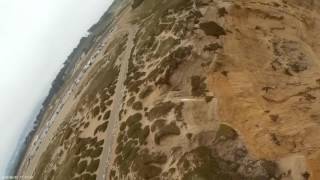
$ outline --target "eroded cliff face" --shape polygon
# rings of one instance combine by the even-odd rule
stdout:
[[[320,94],[319,71],[319,35],[317,31],[320,27],[319,20],[319,1],[276,1],[272,2],[254,1],[236,1],[225,17],[225,28],[232,32],[224,37],[223,51],[217,59],[222,71],[228,71],[227,76],[221,75],[219,71],[209,74],[209,86],[218,99],[219,117],[239,131],[250,153],[257,157],[269,159],[279,162],[280,169],[284,171],[291,169],[293,179],[303,178],[299,176],[305,172],[311,173],[311,179],[319,179],[319,142],[319,111],[320,105],[318,99]]]
[[[47,137],[47,144],[40,146],[39,159],[30,161],[34,167],[26,167],[25,172],[34,172],[36,179],[180,179],[184,180],[239,179],[274,179],[293,180],[320,179],[320,100],[320,68],[319,64],[320,40],[320,1],[276,0],[271,1],[255,0],[135,0],[124,2],[111,22],[112,30],[101,37],[102,48],[90,50],[97,53],[95,61],[87,71],[77,86],[73,87],[71,97],[63,108],[62,114],[58,115],[56,124]],[[77,65],[79,72],[85,63]],[[93,59],[88,56],[85,62]]]

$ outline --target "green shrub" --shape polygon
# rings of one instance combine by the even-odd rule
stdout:
[[[205,95],[207,90],[205,89],[207,88],[205,82],[204,83],[205,79],[206,78],[203,78],[199,76],[192,76],[191,78],[192,94],[194,96],[203,96]]]
[[[111,170],[110,173],[110,179],[115,178],[116,174],[116,171],[115,170]]]
[[[81,176],[80,175],[80,180],[96,180],[96,175],[92,175],[87,173],[85,174]]]
[[[262,166],[266,171],[269,177],[273,177],[277,174],[278,166],[275,162],[267,160],[261,160],[261,164]]]
[[[123,144],[121,141],[120,144],[119,142],[116,148],[115,151],[116,155],[117,154],[121,153],[123,149]]]
[[[140,121],[142,118],[142,114],[140,113],[135,113],[135,114],[128,117],[126,122],[127,126],[131,126],[136,123]]]
[[[78,164],[77,171],[78,174],[82,174],[85,170],[87,167],[87,161],[82,161]]]
[[[132,9],[134,9],[138,7],[142,4],[144,0],[133,0]]]
[[[81,157],[89,157],[92,153],[93,152],[93,148],[89,148],[91,149],[86,149],[86,150],[81,152]]]
[[[134,103],[135,99],[135,96],[133,96],[127,101],[127,105],[130,106]]]
[[[123,131],[120,131],[118,136],[117,139],[117,143],[119,143],[123,141],[124,134]]]
[[[156,58],[165,56],[172,48],[173,47],[174,47],[180,43],[180,40],[179,39],[175,39],[171,37],[168,37],[168,38],[160,42],[160,46],[159,46],[157,51],[155,55]]]
[[[214,96],[206,96],[205,99],[206,102],[208,103],[212,101],[213,97]]]
[[[97,137],[93,137],[95,138],[90,138],[89,142],[90,144],[90,146],[94,146],[95,144],[96,142],[97,144],[97,139],[98,141]]]
[[[105,132],[108,126],[108,121],[105,122],[97,127],[94,132],[94,136],[95,135],[99,132]]]
[[[102,101],[100,104],[100,112],[102,113],[106,111],[107,107]]]
[[[78,155],[82,152],[83,152],[87,149],[87,145],[88,143],[87,139],[83,138],[77,138],[76,143],[73,148],[73,152],[77,155]]]
[[[171,82],[170,81],[171,76],[174,74],[180,65],[180,64],[184,62],[189,55],[191,54],[192,50],[192,46],[187,46],[189,47],[180,47],[176,50],[174,51],[167,57],[161,62],[159,71],[161,72],[159,73],[155,72],[155,76],[157,77],[160,75],[158,74],[162,74],[162,71],[165,72],[163,76],[154,84],[159,85],[165,85],[172,86]],[[152,73],[148,74],[151,75],[151,74]]]
[[[93,173],[98,169],[100,161],[99,159],[95,160],[91,160],[91,161],[88,167],[87,166],[87,171]]]
[[[182,112],[184,104],[182,101],[181,103],[177,104],[179,105],[176,105],[174,112],[175,112],[176,120],[178,121],[182,121],[183,119],[183,113]]]
[[[141,102],[139,101],[137,102],[135,102],[132,107],[133,109],[139,111],[137,110],[142,110],[143,108],[143,106]]]
[[[89,127],[90,123],[88,122],[87,121],[84,125],[84,127],[85,129]]]
[[[56,170],[51,170],[48,175],[48,180],[52,180],[53,179],[56,172],[54,171]]]
[[[132,167],[132,171],[137,172],[138,176],[143,179],[147,179],[152,178],[159,175],[161,172],[162,171],[161,168],[155,168],[153,167],[157,167],[153,165],[158,165],[165,164],[167,161],[167,157],[165,154],[159,153],[149,153],[149,150],[145,149],[141,151],[140,151],[139,155],[135,158]]]
[[[151,131],[153,132],[157,129],[160,129],[165,126],[166,122],[167,121],[163,119],[159,119],[157,120],[153,123],[151,127]]]
[[[108,120],[111,114],[111,111],[110,110],[106,112],[103,117],[104,120]]]
[[[221,124],[217,132],[216,137],[216,138],[221,139],[221,138],[224,139],[229,139],[233,140],[237,138],[238,136],[237,132],[231,127],[227,125],[223,124]]]
[[[148,86],[144,89],[143,89],[139,95],[139,98],[143,99],[149,96],[153,91],[153,87],[152,86]]]
[[[125,130],[126,126],[126,123],[124,122],[123,121],[120,125],[120,131],[121,131]]]
[[[224,14],[228,14],[227,10],[223,7],[221,8],[219,8],[218,11],[219,17],[222,17],[226,15]]]
[[[137,142],[132,140],[129,141],[129,142],[125,144],[122,151],[122,155],[118,155],[116,159],[116,163],[118,164],[120,173],[126,175],[129,173],[129,169],[132,164],[134,159],[138,157],[138,150],[139,150],[136,146]]]
[[[142,80],[134,80],[136,81],[132,81],[128,86],[128,91],[131,92],[138,93],[140,89],[141,84],[142,85],[144,81]]]
[[[222,46],[217,43],[213,43],[206,45],[203,49],[203,51],[214,51],[215,52],[217,50],[222,48]]]
[[[171,123],[170,124],[163,127],[155,134],[155,143],[159,145],[162,138],[173,135],[180,135],[180,130],[177,126],[176,123],[173,122]]]
[[[150,134],[150,130],[149,126],[146,126],[142,131],[139,136],[139,140],[140,144],[144,144],[146,140],[146,139],[149,135]]]
[[[175,106],[175,104],[169,101],[170,102],[166,102],[158,104],[154,107],[148,112],[148,119],[150,120],[154,120],[152,119],[158,118],[162,116],[166,116]]]
[[[128,137],[131,138],[138,138],[140,133],[141,133],[142,129],[141,128],[142,124],[140,122],[136,122],[138,123],[135,123],[131,126],[129,128],[127,132]]]
[[[193,135],[192,133],[187,133],[186,136],[190,141]]]
[[[193,156],[195,156],[196,160],[202,164],[199,165],[195,168],[184,175],[182,179],[185,180],[201,179],[204,180],[219,179],[223,179],[223,177],[218,175],[222,175],[222,171],[219,167],[219,161],[211,155],[211,151],[209,148],[205,147],[199,147],[187,154],[189,154]],[[181,163],[186,162],[182,158],[179,162]],[[231,179],[227,177],[224,177],[224,178],[229,179]]]
[[[98,147],[103,145],[104,144],[104,140],[103,139],[95,143],[95,147]]]
[[[218,37],[216,38],[219,38],[219,36],[226,35],[226,33],[224,29],[219,25],[216,23],[212,21],[208,22],[200,23],[200,28],[204,31],[206,35]]]
[[[73,129],[69,127],[65,129],[63,137],[64,140],[68,140],[72,134],[73,133]]]
[[[97,106],[92,110],[92,116],[95,117],[100,113],[100,108],[101,107]]]
[[[113,103],[113,100],[110,100],[106,102],[106,105],[109,106]]]
[[[269,115],[270,119],[274,122],[277,122],[279,118],[279,115],[275,114],[271,114],[273,115]]]
[[[142,171],[139,171],[139,176],[145,179],[149,179],[157,176],[160,175],[161,171],[162,173],[162,169],[159,167],[152,165],[147,165],[146,167],[145,165]]]
[[[99,157],[102,153],[103,149],[102,147],[98,147],[100,148],[96,148],[96,149],[92,151],[91,156],[93,158]]]

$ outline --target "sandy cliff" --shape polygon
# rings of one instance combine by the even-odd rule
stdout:
[[[135,0],[119,2],[111,8],[114,13],[107,22],[106,30],[101,34],[87,54],[83,55],[76,63],[72,80],[64,84],[63,90],[59,95],[60,102],[51,102],[52,107],[42,121],[49,123],[37,132],[40,138],[29,149],[19,171],[19,175],[33,175],[35,179],[131,179],[157,179],[208,180],[246,179],[265,180],[270,179],[295,180],[320,179],[320,74],[319,58],[320,46],[320,2],[313,0],[274,0],[270,1],[254,0]]]

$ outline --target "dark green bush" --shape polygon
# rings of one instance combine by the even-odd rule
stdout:
[[[92,116],[95,117],[100,113],[100,108],[101,107],[97,106],[92,110]]]
[[[133,115],[129,116],[126,122],[127,126],[130,126],[138,122],[142,119],[142,114],[140,113],[136,113]]]
[[[231,127],[227,125],[223,124],[221,124],[217,132],[216,137],[216,138],[221,139],[221,138],[225,139],[229,139],[233,140],[237,138],[238,136],[237,132]]]
[[[132,107],[133,109],[139,111],[137,110],[142,110],[143,108],[143,106],[141,102],[139,101],[137,102],[135,102]]]
[[[175,104],[169,101],[170,102],[166,102],[158,104],[154,107],[148,112],[148,119],[150,120],[154,120],[152,119],[158,118],[162,116],[166,116],[175,106]]]
[[[205,95],[207,91],[206,89],[207,87],[204,81],[205,81],[205,78],[203,78],[199,76],[192,76],[191,78],[192,94],[194,96],[203,96]]]
[[[91,156],[93,158],[99,157],[102,153],[103,149],[102,147],[98,147],[100,148],[96,148],[96,149],[92,151]]]
[[[108,126],[108,121],[105,122],[97,127],[94,132],[94,136],[95,135],[99,132],[105,132]]]
[[[133,0],[132,9],[134,9],[138,7],[142,4],[144,0]]]
[[[155,134],[155,143],[159,145],[162,138],[173,135],[180,135],[180,130],[177,126],[176,123],[173,122],[171,123],[170,124],[163,127]]]
[[[104,120],[108,120],[111,114],[111,111],[110,110],[106,112],[103,117]]]
[[[95,160],[91,160],[91,161],[88,167],[87,166],[87,171],[93,173],[98,169],[100,161],[99,159]]]
[[[143,89],[139,95],[139,98],[143,99],[149,96],[153,91],[153,87],[152,86],[148,86],[144,89]]]
[[[135,96],[133,96],[127,101],[127,105],[130,106],[134,103],[135,99]]]
[[[87,167],[87,161],[81,161],[78,165],[77,169],[77,173],[80,174],[84,172]]]
[[[163,119],[159,119],[157,120],[153,123],[151,127],[151,131],[153,132],[157,129],[161,129],[164,125],[165,127],[166,122],[167,121]]]
[[[223,35],[226,35],[226,33],[224,29],[225,28],[223,28],[215,22],[211,21],[209,22],[200,23],[200,28],[204,31],[206,35],[213,36],[217,37],[218,38]]]

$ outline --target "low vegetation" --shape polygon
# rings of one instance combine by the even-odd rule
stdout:
[[[191,91],[193,96],[205,96],[205,95],[207,91],[207,87],[205,82],[206,78],[198,76],[192,76],[191,79],[191,84],[192,88]]]
[[[132,107],[133,109],[139,111],[137,110],[142,110],[143,108],[143,104],[142,103],[138,101],[139,102],[135,102]]]
[[[110,122],[107,121],[105,122],[100,125],[95,129],[94,134],[95,135],[100,132],[105,132],[108,126],[108,123]]]
[[[208,22],[200,23],[200,28],[204,31],[206,35],[213,36],[217,37],[218,38],[223,35],[226,35],[226,33],[224,29],[225,28],[223,28],[215,22],[211,21]]]
[[[185,180],[201,179],[202,180],[223,179],[231,179],[246,180],[243,176],[231,168],[233,168],[231,163],[226,162],[223,160],[213,156],[210,149],[207,147],[202,146],[195,149],[190,152],[185,154],[183,158],[179,161],[180,165],[182,165],[182,162],[185,163],[187,159],[187,157],[193,157],[193,161],[189,163],[196,163],[195,165],[196,167],[189,170],[187,172],[183,177],[182,179]],[[226,164],[223,167],[222,164]],[[185,165],[184,165],[186,167],[190,167]]]
[[[111,111],[110,110],[106,112],[103,117],[103,120],[106,120],[104,121],[108,120],[111,114]]]
[[[221,124],[218,130],[216,135],[216,139],[228,139],[235,140],[238,136],[237,132],[231,127],[227,125],[223,124]]]
[[[152,86],[148,86],[144,89],[143,89],[139,95],[139,98],[143,99],[149,96],[153,91],[153,87]]]
[[[132,8],[134,9],[138,7],[142,4],[144,0],[133,0]]]
[[[160,103],[153,107],[148,113],[148,119],[151,120],[164,116],[166,116],[175,106],[175,104],[169,101],[167,102]]]
[[[163,119],[159,119],[155,121],[154,122],[151,127],[151,131],[153,132],[158,129],[160,129],[165,126],[166,122],[167,121]]]
[[[180,135],[180,128],[176,125],[177,124],[173,122],[169,124],[164,126],[158,130],[159,131],[155,133],[155,135],[154,139],[155,143],[159,145],[161,140],[166,137],[169,136],[176,135]]]

